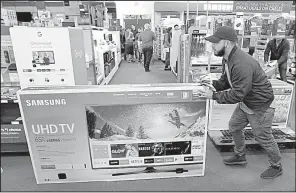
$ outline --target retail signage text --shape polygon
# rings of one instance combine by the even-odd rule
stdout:
[[[1,143],[26,143],[26,140],[24,128],[22,124],[15,124],[17,125],[12,124],[6,125],[1,125]]]
[[[231,4],[218,4],[210,3],[208,4],[203,4],[203,10],[199,10],[202,11],[219,11],[232,12],[233,10],[233,5]]]
[[[236,12],[242,12],[261,13],[290,13],[292,5],[292,1],[268,1],[270,2],[264,1],[234,1],[233,6],[233,11]]]

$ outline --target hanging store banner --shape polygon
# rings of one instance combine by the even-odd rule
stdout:
[[[198,3],[198,11],[201,12],[205,11],[223,13],[228,12],[232,12],[233,7],[233,3],[226,2],[218,3],[214,1],[213,2],[209,1],[209,3],[205,3],[201,2]],[[187,11],[187,2],[183,1],[185,2],[169,2],[169,4],[168,6],[168,2],[155,2],[154,4],[154,8],[155,12],[180,12]],[[194,11],[196,15],[196,13],[197,6],[196,2],[192,3],[193,2],[189,3],[189,12]]]
[[[236,12],[242,12],[261,13],[290,13],[292,6],[292,1],[234,1],[233,4],[233,11]]]

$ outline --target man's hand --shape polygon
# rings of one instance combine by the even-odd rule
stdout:
[[[203,91],[202,90],[201,97],[204,97],[208,99],[212,99],[213,95],[213,91],[211,89],[207,88]]]

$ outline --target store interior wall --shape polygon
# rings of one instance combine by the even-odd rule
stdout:
[[[154,15],[154,1],[116,1],[115,4],[116,2],[117,19],[120,19],[120,22],[123,27],[124,27],[123,21],[124,19],[124,15],[151,15],[151,26],[154,26],[154,20],[155,22]],[[153,27],[152,30],[154,30]]]

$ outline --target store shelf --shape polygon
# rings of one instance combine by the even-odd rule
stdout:
[[[12,125],[18,125],[23,124],[22,117],[17,118],[16,120],[12,121],[11,122]]]
[[[177,73],[175,72],[174,68],[171,68],[172,73],[177,77]]]
[[[24,129],[23,122],[19,108],[18,101],[14,97],[2,95],[1,104],[2,102],[1,117],[1,154],[4,153],[21,153],[28,152],[28,148],[26,143],[26,139]]]
[[[99,75],[98,77],[97,75],[97,83],[99,86],[102,82],[104,78],[103,75]]]
[[[29,151],[27,143],[2,143],[1,146],[1,154],[6,153],[29,153]]]
[[[1,104],[4,103],[18,103],[18,100],[12,99],[1,99]]]
[[[288,83],[295,85],[295,80],[287,80]]]
[[[20,87],[20,82],[1,82],[1,86],[4,87]]]
[[[294,80],[288,79],[287,78],[287,83],[295,85],[295,78]],[[276,79],[281,80],[280,77],[279,73],[277,76],[276,74]]]
[[[109,75],[102,81],[101,85],[105,85],[109,84],[109,83],[117,71],[118,69],[118,65],[115,65],[115,66],[111,71]]]

